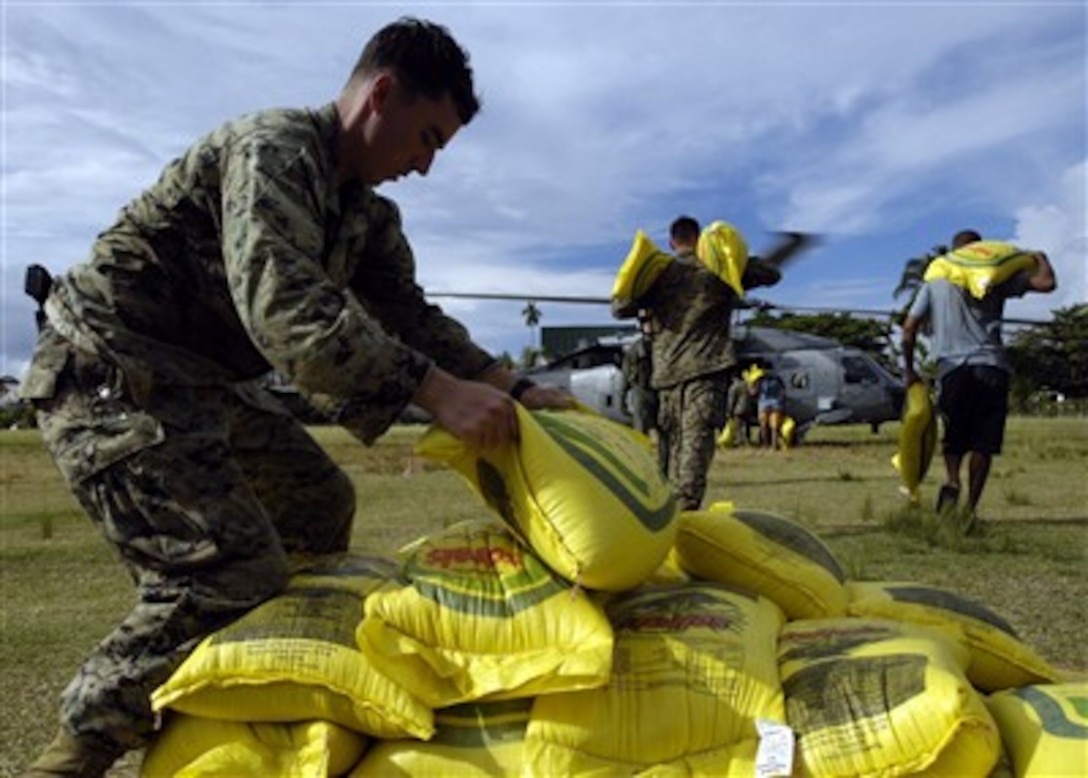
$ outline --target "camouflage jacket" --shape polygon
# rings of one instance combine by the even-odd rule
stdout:
[[[402,230],[397,205],[361,184],[336,185],[335,147],[339,124],[334,103],[317,110],[269,110],[230,121],[200,140],[166,168],[158,182],[122,209],[115,224],[98,237],[89,260],[57,279],[45,309],[53,328],[75,345],[119,366],[136,401],[174,385],[212,385],[247,381],[275,369],[365,442],[371,442],[398,417],[434,363],[460,377],[476,377],[495,361],[471,341],[464,327],[427,302],[415,279],[414,257]]]
[[[650,310],[652,326],[652,388],[664,389],[732,367],[736,364],[735,350],[731,333],[731,319],[737,297],[731,288],[703,266],[692,253],[682,253],[668,265],[637,305]]]

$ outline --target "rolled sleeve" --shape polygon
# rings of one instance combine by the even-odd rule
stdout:
[[[385,198],[372,196],[372,204],[366,209],[370,216],[371,231],[365,256],[361,260],[350,285],[359,297],[365,300],[368,309],[388,331],[394,333],[410,347],[433,358],[439,366],[456,376],[468,379],[476,378],[494,365],[494,358],[474,343],[465,327],[444,313],[439,306],[428,303],[422,290],[416,282],[414,255],[401,228],[399,212],[395,204]]]

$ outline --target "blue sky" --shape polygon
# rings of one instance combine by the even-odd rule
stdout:
[[[428,290],[605,296],[638,228],[666,247],[667,225],[680,213],[736,224],[756,252],[780,229],[820,232],[824,242],[788,269],[782,284],[759,295],[781,304],[888,309],[904,263],[965,227],[1048,252],[1059,274],[1059,291],[1010,303],[1008,316],[1047,319],[1052,309],[1087,301],[1086,178],[1088,132],[1085,2],[930,2],[536,3],[24,2],[3,3],[2,256],[0,374],[22,375],[34,337],[32,302],[22,294],[24,267],[37,261],[57,273],[85,258],[96,234],[191,141],[226,119],[264,107],[324,104],[336,95],[370,33],[403,13],[444,23],[470,52],[484,109],[438,158],[428,177],[386,185],[381,190],[398,201],[417,258],[420,283]],[[521,316],[524,302],[440,301],[486,348],[519,354],[530,338]],[[611,323],[607,308],[542,303],[542,325]]]

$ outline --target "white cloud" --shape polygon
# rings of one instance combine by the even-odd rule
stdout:
[[[1011,302],[1008,307],[1009,315],[1030,318],[1048,318],[1050,311],[1088,302],[1088,233],[1084,216],[1088,211],[1085,183],[1088,178],[1088,161],[1083,161],[1064,171],[1056,180],[1055,200],[1022,206],[1016,213],[1017,221],[1015,230],[1010,239],[1020,245],[1045,251],[1054,268],[1058,283],[1057,289],[1049,295],[1027,295],[1021,300]]]
[[[38,260],[57,270],[84,258],[95,233],[184,146],[225,119],[264,106],[318,104],[334,97],[371,31],[404,12],[444,22],[470,51],[485,109],[439,158],[429,178],[401,183],[385,191],[401,204],[425,288],[605,296],[636,227],[662,240],[668,223],[680,212],[732,221],[757,248],[780,226],[827,232],[827,242],[773,291],[795,303],[887,308],[903,261],[963,224],[982,224],[1048,251],[1059,269],[1060,289],[1046,301],[1084,302],[1085,81],[1083,8],[1056,5],[859,3],[498,5],[462,3],[388,6],[282,3],[11,6],[7,8],[4,65],[3,373],[20,364],[32,338],[21,292],[22,266]],[[488,347],[516,352],[528,336],[518,304],[446,302]],[[542,324],[609,322],[607,309],[546,305]]]

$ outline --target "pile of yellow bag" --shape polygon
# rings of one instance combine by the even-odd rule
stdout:
[[[460,523],[412,543],[392,558],[351,554],[326,559],[293,577],[286,591],[205,640],[152,698],[165,723],[142,764],[144,776],[559,776],[577,775],[704,776],[989,776],[999,764],[1014,776],[1084,775],[1088,770],[1088,683],[1066,681],[989,609],[949,592],[915,583],[851,581],[826,545],[798,521],[723,504],[703,512],[677,512],[643,436],[584,411],[522,413],[522,439],[517,448],[481,459],[436,429],[421,440],[420,451],[457,469],[496,515]]]

